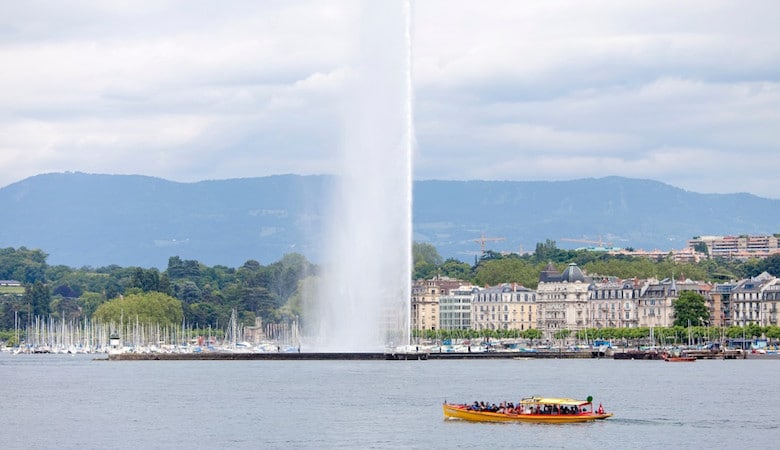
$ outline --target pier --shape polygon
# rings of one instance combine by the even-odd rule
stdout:
[[[642,350],[630,350],[605,353],[597,351],[561,351],[553,349],[536,351],[461,352],[336,352],[185,352],[178,353],[152,352],[135,353],[131,352],[108,354],[107,361],[153,361],[157,360],[178,361],[207,360],[227,361],[276,360],[288,361],[305,360],[458,360],[517,359],[596,359],[600,358],[622,360],[663,360],[663,352]],[[702,359],[780,359],[780,355],[743,352],[739,350],[728,350],[716,352],[704,350],[687,350],[684,355]]]
[[[108,361],[149,361],[162,360],[175,361],[198,360],[240,361],[253,360],[428,360],[499,359],[591,359],[605,356],[596,352],[585,352],[554,351],[516,352],[419,352],[394,352],[385,353],[363,352],[357,353],[341,352],[331,353],[309,352],[269,352],[265,353],[233,352],[163,353],[123,353],[109,354]]]

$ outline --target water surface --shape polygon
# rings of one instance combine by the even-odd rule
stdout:
[[[771,382],[780,367],[780,361],[743,360],[666,363],[659,361],[569,360],[391,361],[93,361],[91,356],[38,355],[13,355],[0,353],[0,370],[3,419],[0,428],[0,448],[394,448],[736,448],[772,448],[778,443],[780,407]],[[559,425],[469,423],[443,420],[440,404],[445,400],[462,402],[516,400],[531,395],[593,397],[616,417],[594,423]]]

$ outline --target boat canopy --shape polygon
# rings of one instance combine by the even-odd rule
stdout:
[[[537,397],[532,397],[530,398],[525,398],[521,400],[521,404],[526,405],[554,405],[577,406],[581,406],[591,403],[585,400],[580,400],[568,398],[559,398]]]

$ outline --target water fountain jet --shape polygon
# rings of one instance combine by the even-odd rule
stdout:
[[[317,294],[315,317],[316,341],[313,345],[319,351],[377,352],[409,344],[412,219],[412,172],[413,130],[411,72],[411,2],[366,2],[362,4],[360,47],[347,100],[346,127],[340,166],[330,212],[326,246],[326,259],[321,289]]]

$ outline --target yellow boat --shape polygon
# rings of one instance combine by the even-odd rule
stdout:
[[[517,405],[503,405],[497,410],[490,408],[482,408],[476,401],[473,405],[444,403],[443,410],[445,419],[457,419],[476,422],[521,422],[544,423],[576,423],[607,419],[614,414],[605,412],[601,405],[594,410],[591,396],[586,400],[579,400],[568,398],[557,398],[531,397],[522,399]]]

